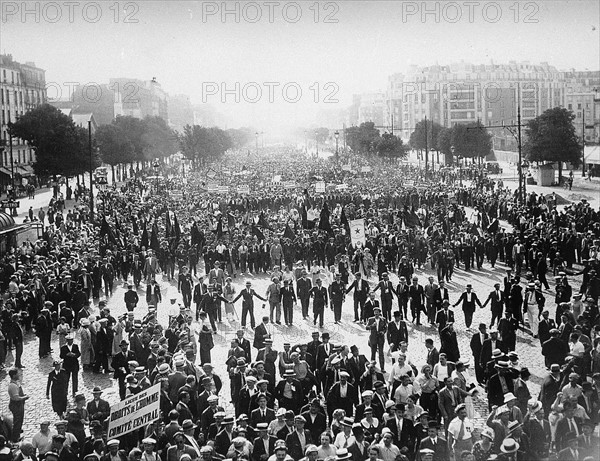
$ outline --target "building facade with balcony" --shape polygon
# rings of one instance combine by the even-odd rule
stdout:
[[[12,138],[12,159],[9,145],[8,124],[14,122],[28,111],[40,105],[44,104],[47,100],[45,74],[45,70],[39,68],[32,62],[20,63],[14,60],[11,54],[2,54],[0,58],[0,135],[5,147],[0,158],[0,183],[5,184],[7,174],[9,178],[14,168],[16,180],[34,174],[31,166],[35,161],[35,152],[26,142],[18,138]]]

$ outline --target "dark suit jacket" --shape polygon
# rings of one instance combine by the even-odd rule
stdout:
[[[565,440],[565,436],[570,432],[571,432],[567,418],[564,418],[559,420],[556,427],[555,436],[555,442],[557,451],[563,450],[568,446]],[[576,424],[578,428],[578,433],[582,435],[581,423],[581,419],[577,417],[574,417],[573,420]]]
[[[352,417],[354,412],[354,403],[358,401],[358,393],[356,387],[349,383],[347,385],[347,394],[345,399],[340,396],[340,383],[336,382],[330,389],[327,395],[326,401],[329,415],[331,421],[331,416],[335,409],[344,409],[346,412],[346,416]]]
[[[481,366],[485,367],[492,358],[492,351],[493,353],[492,345],[492,341],[490,337],[483,343],[480,354],[479,359]],[[507,353],[508,351],[506,345],[500,340],[496,340],[496,348],[500,349],[502,352]]]
[[[445,286],[443,290],[439,287],[434,290],[434,297],[433,295],[434,305],[435,305],[437,310],[439,310],[442,308],[442,304],[444,300],[449,300],[449,294],[448,290]]]
[[[264,340],[269,334],[265,325],[265,324],[261,323],[256,327],[254,335],[253,347],[254,347],[260,350],[264,348],[265,344]]]
[[[489,336],[486,332],[484,335],[484,341],[482,344],[481,339],[481,335],[479,331],[474,333],[471,339],[470,343],[470,347],[472,351],[474,359],[476,364],[480,365],[481,363],[480,358],[483,347],[485,341]]]
[[[390,429],[393,435],[393,443],[401,449],[404,447],[408,448],[409,453],[413,453],[415,448],[416,440],[413,422],[411,420],[404,418],[402,422],[402,429],[400,435],[397,423],[396,418],[391,418],[385,425]]]
[[[426,362],[428,364],[433,368],[438,362],[439,360],[439,352],[437,348],[433,347],[430,351],[428,351]]]
[[[234,437],[232,432],[231,437],[223,428],[217,435],[215,439],[215,451],[221,455],[226,456],[229,448]]]
[[[366,327],[366,329],[370,331],[369,340],[369,345],[372,346],[378,345],[383,345],[385,341],[385,333],[387,330],[387,320],[383,317],[379,316],[379,325],[377,328],[376,321],[376,317],[369,318]]]
[[[60,350],[60,357],[63,361],[63,368],[68,371],[79,370],[79,358],[81,355],[78,344],[72,344],[72,350],[70,351],[67,345],[62,346]],[[76,354],[73,356],[66,356],[69,352]]]
[[[285,440],[289,455],[295,460],[299,460],[304,457],[304,451],[300,442],[298,435],[296,431],[288,435]],[[304,448],[311,443],[312,437],[310,432],[305,429],[304,431],[305,439],[305,444]]]
[[[301,414],[306,420],[305,429],[311,433],[313,437],[312,443],[320,446],[320,437],[321,433],[325,431],[327,426],[325,414],[318,412],[316,413],[314,424],[311,417],[310,411],[307,411]]]
[[[317,347],[316,360],[316,369],[320,371],[329,356],[332,352],[334,348],[334,346],[332,343],[328,343],[328,346],[329,352],[326,352],[324,344],[322,343]]]
[[[303,399],[302,386],[299,380],[293,378],[291,384],[295,390],[292,393],[292,398],[297,404],[298,409],[301,407]],[[284,398],[283,394],[285,389],[286,379],[282,379],[275,388],[274,397],[277,398],[281,403],[281,399]]]
[[[487,383],[487,389],[488,399],[489,405],[496,405],[500,406],[504,404],[504,392],[501,384],[499,374],[497,373],[490,377]],[[508,387],[508,392],[514,393],[514,379],[517,376],[513,376],[509,373],[504,374],[507,389]]]
[[[264,461],[270,456],[274,453],[275,445],[277,438],[269,435],[268,448],[268,452],[265,452],[264,442],[262,442],[260,437],[255,438],[253,442],[253,446],[252,459],[254,461]],[[264,454],[267,457],[263,457]]]
[[[429,437],[424,438],[420,443],[419,450],[424,449],[429,449],[434,451],[433,457],[433,461],[450,461],[450,455],[447,442],[445,439],[438,436],[435,445]]]
[[[249,340],[245,338],[242,338],[242,340],[238,340],[239,346],[240,348],[244,350],[246,358],[246,361],[249,362],[251,361],[251,345]]]
[[[271,408],[266,408],[266,414],[264,418],[262,417],[260,408],[257,408],[251,412],[249,424],[253,427],[256,427],[257,424],[262,422],[266,423],[270,423],[272,421],[276,418],[274,410],[270,409]]]
[[[389,345],[394,344],[395,348],[399,347],[400,342],[404,341],[408,342],[408,335],[407,326],[405,321],[400,321],[399,328],[393,320],[387,324],[387,340]]]
[[[455,322],[454,312],[451,310],[449,308],[447,314],[443,309],[437,312],[435,323],[436,322],[438,325],[438,329],[439,331],[443,330],[448,322]]]
[[[303,299],[308,299],[309,297],[310,291],[312,287],[312,283],[310,279],[306,278],[306,279],[299,278],[296,283],[296,289],[298,298]]]
[[[87,412],[88,410],[90,420],[98,420],[103,422],[110,414],[110,405],[107,401],[100,399],[97,404],[93,399],[87,403]]]
[[[347,449],[352,456],[352,461],[365,461],[369,458],[368,453],[368,444],[363,441],[363,445],[362,454],[356,442],[352,443]]]

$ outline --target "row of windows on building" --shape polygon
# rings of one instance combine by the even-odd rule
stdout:
[[[31,149],[13,149],[13,160],[15,164],[33,163],[33,153]],[[10,151],[6,148],[3,154],[3,161],[2,165],[8,167],[12,166],[11,165]]]
[[[0,90],[0,104],[9,106],[14,105],[21,106],[25,104],[40,104],[42,101],[41,96],[39,90],[29,89],[13,90],[13,103],[11,104],[10,92],[8,88],[4,90]]]

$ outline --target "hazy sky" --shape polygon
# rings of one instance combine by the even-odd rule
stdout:
[[[188,93],[194,103],[208,102],[230,118],[230,126],[252,125],[268,131],[268,127],[311,123],[319,110],[349,106],[352,94],[385,88],[389,74],[405,71],[408,65],[446,64],[462,60],[475,63],[503,63],[511,60],[546,61],[560,69],[596,70],[600,69],[600,4],[597,0],[520,2],[510,1],[407,2],[371,1],[303,2],[213,2],[180,1],[104,2],[2,2],[0,49],[20,62],[33,61],[46,71],[46,80],[63,88],[66,97],[69,82],[90,83],[107,83],[110,77],[156,78],[168,93]]]

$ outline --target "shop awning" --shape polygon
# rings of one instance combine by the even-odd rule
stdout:
[[[5,167],[0,167],[0,174],[7,175],[5,176],[12,177],[11,170]]]
[[[17,171],[20,175],[24,177],[35,176],[35,174],[32,166],[28,165],[18,165],[15,167],[19,169]]]
[[[586,164],[591,164],[600,165],[600,146],[596,145],[597,146],[584,146],[584,156]]]

